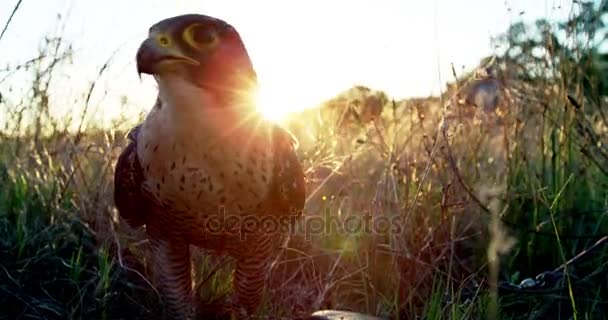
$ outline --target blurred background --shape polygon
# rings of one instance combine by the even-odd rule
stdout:
[[[471,0],[462,2],[446,1],[319,1],[298,2],[260,1],[136,1],[84,2],[64,0],[42,1],[22,1],[2,37],[2,55],[0,63],[7,70],[39,57],[48,40],[62,38],[59,53],[69,53],[70,61],[62,61],[62,68],[57,70],[50,107],[57,116],[67,113],[78,115],[82,107],[71,103],[86,91],[91,82],[97,82],[88,116],[108,124],[124,112],[133,113],[149,107],[154,102],[153,83],[150,77],[140,82],[135,71],[134,60],[136,49],[153,23],[171,16],[192,12],[207,14],[227,20],[239,30],[251,55],[260,79],[261,94],[267,107],[283,115],[291,111],[313,107],[354,85],[362,85],[382,90],[396,99],[437,94],[451,77],[452,63],[459,73],[477,66],[480,59],[497,51],[491,39],[507,29],[510,24],[520,21],[532,22],[542,17],[554,24],[568,17],[574,5],[566,1],[493,1]],[[32,80],[30,72],[15,72],[1,84],[6,97],[19,97]],[[15,1],[4,1],[0,6],[0,21],[9,21],[15,6]],[[125,99],[131,104],[121,107]]]

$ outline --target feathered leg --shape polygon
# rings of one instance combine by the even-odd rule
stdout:
[[[167,315],[168,319],[183,320],[192,319],[194,315],[192,292],[190,255],[189,246],[183,243],[176,243],[165,240],[152,239],[153,253],[153,263],[152,268],[154,275],[154,281],[166,305]]]
[[[248,247],[248,252],[242,255],[237,259],[236,264],[234,280],[234,286],[236,298],[234,309],[242,316],[244,311],[248,315],[254,315],[261,304],[266,281],[271,264],[273,260],[273,245],[274,237],[266,235],[262,235],[246,241],[254,245]]]

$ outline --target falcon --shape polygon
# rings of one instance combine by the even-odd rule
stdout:
[[[289,228],[301,213],[305,199],[304,174],[296,152],[297,140],[285,129],[263,118],[252,101],[252,94],[257,87],[256,73],[240,35],[232,25],[218,18],[197,14],[188,14],[168,18],[155,23],[149,30],[148,38],[141,43],[136,55],[137,73],[153,75],[157,83],[158,91],[156,102],[143,121],[129,132],[127,145],[117,160],[114,178],[114,201],[120,216],[133,228],[144,227],[152,245],[152,280],[161,293],[169,319],[189,319],[195,315],[191,274],[190,247],[196,246],[217,254],[226,254],[235,259],[232,306],[233,314],[252,316],[260,305],[270,265],[288,235]]]

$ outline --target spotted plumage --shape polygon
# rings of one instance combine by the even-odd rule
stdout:
[[[226,253],[236,259],[234,280],[235,306],[247,314],[252,314],[260,304],[268,268],[284,238],[287,225],[300,215],[304,202],[304,175],[296,154],[296,141],[290,133],[260,116],[251,102],[250,94],[256,83],[255,73],[243,44],[236,30],[224,21],[204,15],[184,15],[163,20],[151,27],[149,38],[142,43],[137,55],[138,71],[153,74],[158,83],[158,99],[144,120],[129,133],[129,143],[118,159],[115,171],[115,202],[122,218],[133,227],[145,227],[153,245],[153,262],[154,281],[164,297],[169,317],[173,319],[189,319],[192,315],[191,273],[189,246],[195,245],[216,253]],[[261,228],[265,218],[277,222],[271,230]],[[245,228],[244,221],[255,221],[258,228]]]

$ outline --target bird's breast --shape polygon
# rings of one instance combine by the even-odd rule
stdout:
[[[230,213],[240,214],[254,210],[263,200],[268,192],[272,172],[274,155],[270,135],[263,126],[252,131],[244,128],[221,131],[210,131],[200,127],[185,134],[183,128],[178,132],[165,123],[150,120],[143,127],[139,137],[138,150],[144,172],[144,188],[158,203],[172,211],[205,216]]]

